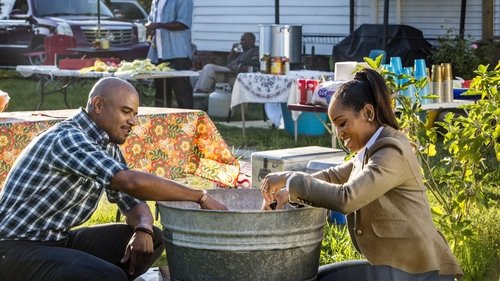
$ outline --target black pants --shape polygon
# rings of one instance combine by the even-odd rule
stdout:
[[[169,98],[172,91],[173,91],[176,97],[177,103],[179,108],[193,109],[193,90],[190,81],[189,77],[182,77],[179,78],[155,79],[156,94],[155,99],[155,106],[159,107],[163,107],[165,102],[164,98]],[[163,60],[159,60],[158,64],[159,63],[166,62],[170,62],[170,67],[176,70],[189,70],[192,66],[192,61],[188,58],[174,58],[176,59]],[[167,95],[167,97],[164,97],[164,84]]]
[[[124,255],[126,247],[134,231],[126,224],[106,224],[97,226],[81,228],[71,231],[69,237],[65,240],[54,242],[20,241],[0,241],[0,280],[11,281],[25,280],[68,281],[112,281],[131,280],[147,271],[152,264],[162,254],[163,248],[161,229],[154,227],[154,254],[148,262],[140,266],[132,276],[128,276],[128,263],[122,265],[120,262]]]
[[[361,280],[366,281],[453,281],[455,276],[449,275],[444,276],[438,274],[437,271],[416,274],[408,273],[398,269],[385,265],[372,265],[364,260],[353,260],[324,265],[319,267],[317,281],[357,281]]]

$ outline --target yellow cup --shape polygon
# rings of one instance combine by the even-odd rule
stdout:
[[[100,41],[100,45],[101,49],[109,49],[110,45],[110,43],[108,39],[101,39]]]

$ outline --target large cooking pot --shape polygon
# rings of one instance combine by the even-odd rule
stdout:
[[[302,25],[260,25],[259,27],[259,42],[260,50],[259,48],[260,58],[265,53],[271,54],[271,57],[288,57],[291,63],[301,63],[302,29]]]
[[[294,208],[272,211],[260,211],[262,195],[259,189],[212,189],[208,193],[225,204],[230,211],[201,210],[199,205],[191,202],[160,202],[158,206],[161,218],[171,280],[194,281],[212,280],[217,281],[253,281],[258,280],[289,281],[316,280],[324,225],[326,221],[326,210],[312,207]]]

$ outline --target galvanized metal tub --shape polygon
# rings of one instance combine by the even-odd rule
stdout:
[[[225,204],[230,211],[201,210],[197,204],[189,202],[159,202],[159,208],[171,280],[193,281],[214,280],[218,281],[271,280],[284,280],[288,281],[301,280],[316,280],[323,230],[326,219],[326,210],[312,207],[294,208],[266,212],[260,211],[262,196],[259,189],[214,189],[207,192]]]

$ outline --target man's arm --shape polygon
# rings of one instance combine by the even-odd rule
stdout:
[[[135,206],[129,210],[124,214],[126,222],[130,227],[134,229],[139,228],[144,228],[152,231],[153,221],[153,216],[148,205],[146,203],[142,203]]]
[[[227,209],[225,206],[214,199],[209,194],[206,201],[200,202],[205,194],[202,190],[193,189],[168,179],[144,172],[131,170],[123,170],[115,174],[111,181],[111,188],[128,194],[139,199],[145,200],[164,201],[187,201],[198,202],[202,208],[209,209],[218,209],[223,210]]]
[[[182,23],[175,21],[171,22],[149,22],[147,26],[148,30],[154,30],[159,28],[163,29],[174,30],[184,30],[188,28],[187,26]]]

